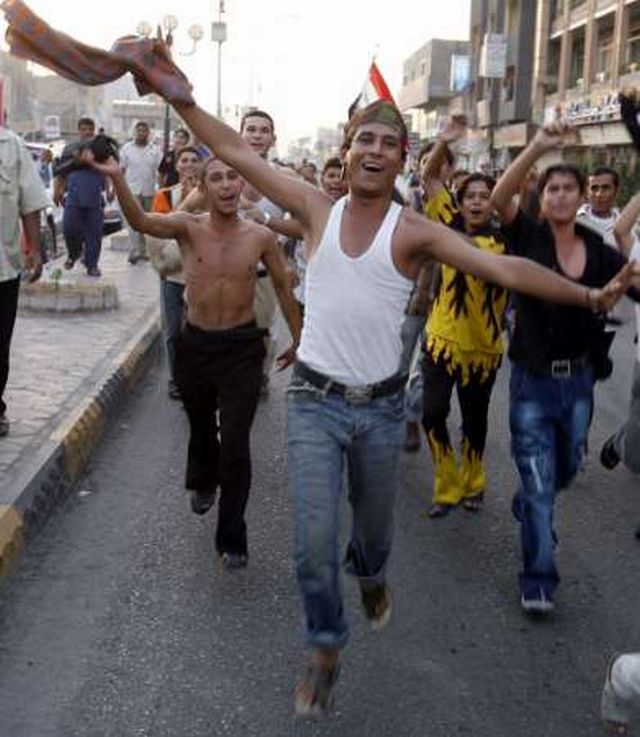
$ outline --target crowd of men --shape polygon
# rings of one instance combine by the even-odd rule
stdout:
[[[383,100],[356,111],[346,126],[343,150],[320,170],[307,164],[297,173],[267,160],[275,139],[274,120],[260,109],[245,115],[238,133],[192,101],[175,98],[173,82],[181,75],[160,47],[157,51],[164,75],[144,77],[145,84],[170,102],[208,154],[187,142],[172,153],[176,176],[155,192],[161,156],[150,147],[148,125],[137,124],[134,139],[114,155],[101,156],[90,145],[79,148],[70,177],[84,177],[85,184],[66,181],[67,194],[115,191],[131,231],[131,263],[149,254],[161,275],[172,397],[182,400],[190,425],[185,484],[194,514],[207,514],[219,493],[216,547],[225,570],[243,569],[250,561],[245,513],[251,484],[250,427],[274,357],[270,331],[279,305],[292,341],[276,359],[279,369],[294,365],[287,395],[289,483],[294,503],[295,565],[303,601],[310,663],[295,692],[295,710],[298,715],[322,715],[331,708],[342,652],[349,636],[341,588],[341,566],[358,580],[364,614],[375,631],[387,625],[394,605],[386,571],[393,538],[393,512],[402,448],[413,449],[421,442],[415,419],[420,418],[435,468],[431,517],[436,521],[460,506],[472,513],[481,513],[488,485],[483,458],[492,388],[504,354],[503,333],[506,327],[511,373],[509,394],[512,453],[520,478],[511,509],[521,531],[522,565],[517,584],[523,612],[547,617],[560,579],[555,560],[554,501],[579,470],[592,420],[595,382],[609,376],[612,308],[624,294],[640,302],[640,242],[635,235],[640,193],[619,212],[613,209],[619,180],[614,169],[598,168],[587,179],[579,168],[563,161],[536,172],[537,160],[575,134],[570,124],[560,118],[542,128],[497,181],[487,172],[457,172],[452,146],[465,135],[466,120],[455,116],[420,156],[416,208],[400,203],[396,185],[406,168],[408,134],[401,113]],[[617,733],[624,733],[639,687],[640,655],[612,659],[603,695],[603,715]],[[610,470],[623,461],[634,473],[640,470],[640,347],[628,421],[601,449],[601,462]],[[97,269],[92,217],[73,211],[96,207],[70,198],[68,267],[79,258],[78,241],[82,232],[87,273]],[[339,510],[345,467],[352,523],[344,557],[339,554]],[[462,413],[462,444],[458,458],[446,426],[454,386]],[[13,216],[25,220],[43,205],[38,191]],[[18,264],[8,274],[10,297],[18,286]],[[27,252],[35,252],[27,231]]]

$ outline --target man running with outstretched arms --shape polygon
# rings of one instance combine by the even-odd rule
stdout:
[[[303,715],[323,713],[330,707],[339,666],[339,655],[348,638],[340,584],[339,513],[343,471],[346,461],[353,521],[346,556],[347,569],[358,578],[365,614],[376,630],[389,620],[392,599],[386,581],[386,568],[390,551],[398,459],[404,436],[403,388],[406,380],[398,371],[402,347],[400,333],[408,297],[422,265],[431,257],[497,285],[560,303],[608,309],[628,286],[634,271],[629,264],[602,290],[576,284],[526,259],[483,252],[443,225],[429,222],[422,215],[392,203],[393,185],[405,161],[408,134],[400,112],[388,103],[377,101],[355,115],[347,128],[345,165],[349,194],[334,204],[326,192],[276,170],[256,154],[238,133],[194,104],[186,79],[172,63],[165,48],[159,41],[120,39],[117,55],[89,49],[102,60],[99,72],[78,63],[77,81],[98,83],[119,73],[132,69],[142,92],[153,90],[169,101],[196,136],[267,198],[300,220],[308,252],[305,322],[289,394],[289,477],[295,505],[295,559],[305,609],[307,640],[314,652],[307,673],[296,690],[296,711]],[[11,5],[12,46],[58,70],[58,57],[47,54],[53,42],[88,56],[87,48],[42,26],[38,39],[30,33],[32,17],[16,4]],[[181,235],[188,226],[186,221],[175,221]],[[162,229],[161,237],[175,237]]]
[[[482,252],[449,229],[391,202],[394,181],[405,160],[407,132],[399,111],[387,103],[377,101],[352,118],[347,133],[346,175],[350,193],[334,204],[324,192],[276,171],[253,152],[235,131],[196,106],[176,105],[177,111],[193,132],[267,197],[294,215],[302,225],[309,254],[305,322],[289,394],[288,422],[289,478],[295,505],[295,560],[306,613],[307,640],[314,653],[307,674],[296,690],[296,711],[301,715],[325,712],[330,707],[339,665],[339,653],[349,637],[341,595],[338,521],[343,469],[346,460],[353,519],[346,555],[346,569],[358,579],[365,613],[375,630],[388,622],[392,601],[386,581],[386,567],[391,545],[393,508],[399,450],[403,441],[403,377],[397,374],[401,350],[400,329],[407,300],[423,262],[433,257],[491,283],[565,304],[605,307],[614,302],[625,288],[632,274],[629,266],[605,289],[591,289],[573,283],[525,259]]]

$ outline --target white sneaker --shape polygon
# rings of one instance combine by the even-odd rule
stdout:
[[[521,600],[521,606],[522,610],[528,613],[539,614],[546,614],[552,612],[554,609],[554,603],[542,589],[540,589],[537,595],[522,595]]]

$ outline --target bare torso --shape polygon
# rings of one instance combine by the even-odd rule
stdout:
[[[206,330],[228,329],[254,320],[253,302],[256,279],[256,267],[271,236],[267,230],[252,223],[238,219],[232,219],[220,227],[213,225],[209,213],[194,216],[188,227],[186,236],[179,240],[183,262],[183,271],[186,285],[187,317],[189,323]]]

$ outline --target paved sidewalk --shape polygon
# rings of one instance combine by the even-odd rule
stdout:
[[[0,575],[4,572],[23,544],[25,533],[52,507],[63,488],[76,478],[101,435],[108,413],[131,385],[159,344],[159,288],[157,275],[148,263],[128,264],[126,252],[110,250],[109,239],[105,237],[100,265],[104,277],[118,286],[119,308],[100,312],[50,313],[19,312],[12,343],[10,377],[5,395],[11,427],[10,436],[0,439]],[[90,281],[79,263],[70,275],[80,283]]]

